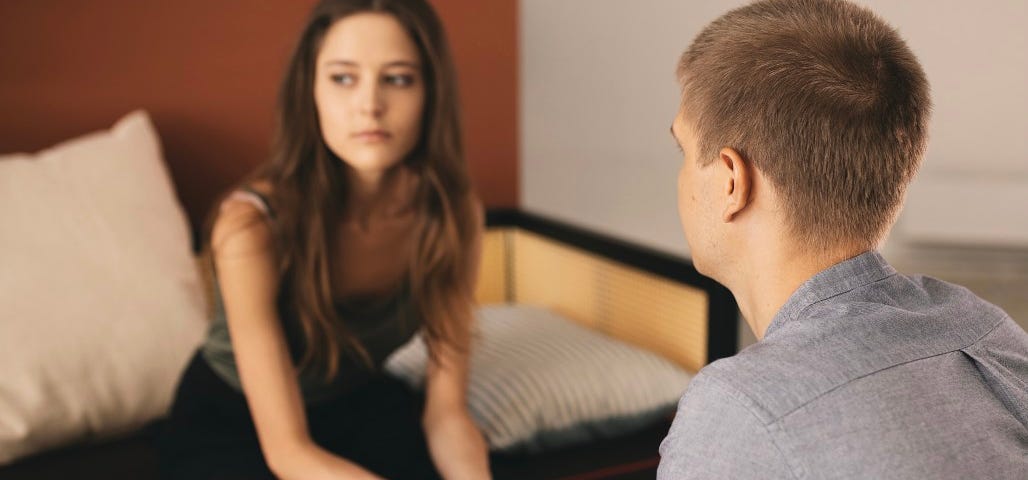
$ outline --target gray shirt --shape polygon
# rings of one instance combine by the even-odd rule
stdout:
[[[771,478],[823,478],[898,479],[947,478],[1028,479],[1028,335],[1001,310],[963,288],[928,277],[899,275],[877,252],[869,252],[831,267],[810,279],[792,295],[770,324],[763,340],[730,358],[711,363],[696,376],[681,399],[675,421],[662,445],[658,479]]]

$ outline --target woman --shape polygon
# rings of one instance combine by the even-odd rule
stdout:
[[[277,142],[272,158],[226,197],[212,217],[208,248],[214,268],[218,299],[209,337],[183,376],[161,445],[163,470],[171,478],[436,478],[488,478],[487,449],[466,408],[465,395],[473,286],[482,229],[482,207],[471,192],[461,149],[454,70],[439,20],[425,0],[330,0],[316,5],[294,52],[280,92]],[[421,329],[431,352],[424,400],[380,372],[384,359]]]

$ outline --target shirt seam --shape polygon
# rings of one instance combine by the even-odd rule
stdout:
[[[812,302],[798,310],[789,318],[790,322],[794,321],[810,308],[814,306],[837,297],[853,291],[859,288],[866,287],[883,281],[897,275],[899,272],[894,272],[868,282],[855,285],[850,288]]]
[[[731,397],[732,401],[747,411],[756,423],[764,430],[776,452],[778,453],[793,479],[799,479],[804,477],[797,475],[789,456],[784,453],[776,440],[775,436],[769,428],[769,424],[762,421],[760,416],[756,414],[748,404],[752,403],[755,404],[751,398],[715,376],[707,376],[707,380],[713,384],[717,388]],[[800,468],[801,472],[805,469]]]
[[[1003,323],[1001,318],[984,333],[975,339],[964,345],[953,349],[927,356],[920,357],[903,362],[890,365],[864,374],[853,378],[830,389],[825,391],[790,410],[780,415],[774,417],[771,423],[778,423],[783,419],[819,399],[843,387],[856,381],[887,370],[912,363],[958,352],[962,352],[978,343],[984,338],[993,332]]]

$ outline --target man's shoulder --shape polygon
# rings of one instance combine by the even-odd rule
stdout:
[[[795,348],[787,342],[763,341],[749,347],[731,357],[720,359],[704,367],[691,382],[684,396],[698,399],[713,399],[712,404],[745,409],[763,425],[771,424],[786,413],[810,401],[828,388],[825,380],[818,381],[813,377],[821,377],[829,373],[823,370],[824,362],[817,351],[806,351]]]
[[[985,409],[976,399],[989,394],[972,361],[1001,370],[1023,371],[1027,354],[1028,337],[1002,312],[961,288],[927,277],[896,277],[875,288],[849,291],[803,309],[798,316],[771,335],[734,356],[710,363],[694,378],[680,403],[675,424],[661,448],[663,478],[775,478],[792,476],[885,478],[889,476],[916,477],[918,472],[939,472],[941,467],[931,465],[932,451],[948,451],[956,458],[963,454],[949,437],[979,438],[992,443],[997,453],[990,460],[998,471],[1012,467],[1007,444],[980,428],[964,429],[951,409],[972,410],[982,421],[1010,415],[997,408]],[[986,467],[964,457],[955,471]],[[889,452],[916,450],[922,454],[898,458]],[[755,452],[759,462],[733,461]],[[1025,379],[1023,374],[1007,383],[1014,385]],[[770,464],[774,475],[760,470]],[[1023,396],[1007,395],[1014,403]]]
[[[721,416],[728,410],[738,413],[746,412],[758,424],[765,426],[772,424],[786,414],[815,399],[829,389],[831,384],[843,382],[843,378],[825,370],[827,358],[819,358],[820,352],[803,351],[783,342],[759,342],[731,357],[720,359],[704,367],[690,383],[681,401],[680,409],[687,404],[703,405],[708,415]]]
[[[703,412],[712,416],[721,416],[726,410],[739,414],[745,413],[753,419],[757,424],[766,425],[772,420],[761,403],[754,399],[751,391],[746,384],[739,382],[740,375],[745,369],[743,362],[739,362],[737,357],[729,357],[715,362],[703,368],[690,382],[680,401],[679,408],[688,405],[703,404],[704,408]]]
[[[897,275],[878,284],[853,290],[810,305],[763,340],[731,357],[719,360],[705,367],[699,376],[719,385],[719,391],[730,392],[750,407],[764,422],[769,423],[853,381],[870,378],[893,367],[961,350],[974,344],[999,325],[1012,322],[1004,312],[961,287],[928,277],[909,277]]]
[[[744,392],[740,392],[716,373],[705,369],[694,378],[680,401],[674,422],[660,448],[661,459],[657,479],[752,478],[791,478],[793,475],[786,458],[777,448],[757,405],[750,401]]]

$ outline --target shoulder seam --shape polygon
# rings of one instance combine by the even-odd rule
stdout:
[[[714,386],[730,396],[733,401],[747,411],[752,417],[765,431],[772,445],[777,452],[788,469],[792,478],[797,479],[802,478],[796,472],[793,464],[782,450],[768,424],[763,422],[760,416],[754,412],[751,406],[757,404],[749,396],[716,377],[707,375],[705,379],[713,384]],[[776,423],[779,418],[775,418],[771,423]],[[739,401],[744,398],[747,401]]]
[[[887,366],[850,379],[831,388],[815,396],[784,413],[775,417],[772,423],[775,423],[828,394],[845,386],[856,381],[881,372],[912,363],[962,351],[976,344],[995,330],[1001,324],[1003,319],[1001,318],[996,321],[996,324],[989,328],[984,334],[964,345],[942,352],[931,355],[918,357],[904,362],[893,364]]]
[[[848,289],[843,290],[829,296],[813,302],[812,302],[794,313],[789,320],[795,320],[801,316],[805,312],[812,307],[842,295],[844,295],[860,288],[866,287],[883,281],[892,277],[898,274],[898,272],[893,272],[867,283],[856,285]]]
[[[986,337],[990,335],[998,329],[1002,324],[1006,317],[999,317],[994,325],[993,325],[981,335],[977,338],[968,344],[953,351],[963,351],[969,349],[973,347],[979,343]]]

